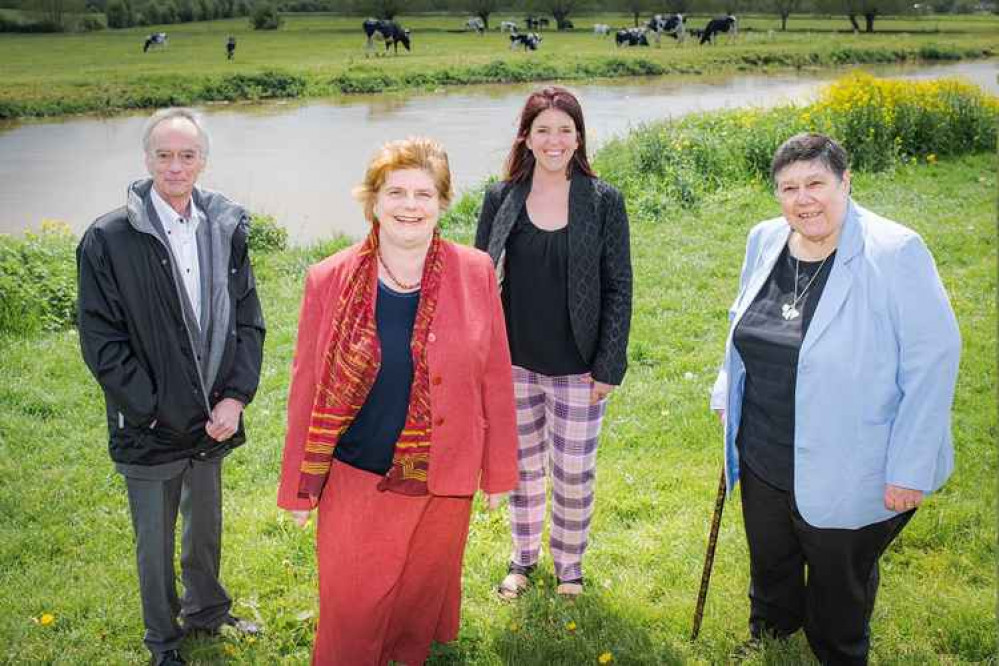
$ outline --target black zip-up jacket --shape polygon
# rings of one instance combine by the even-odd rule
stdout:
[[[630,257],[629,225],[623,197],[617,189],[600,179],[588,177],[574,169],[569,192],[568,259],[569,317],[575,343],[582,357],[589,364],[592,379],[617,386],[623,381],[627,367],[627,350],[632,309],[632,269]],[[501,180],[486,191],[477,227],[475,247],[489,253],[500,275],[505,267],[505,251],[507,240],[531,190],[531,181],[516,184]]]
[[[77,247],[79,334],[83,358],[105,393],[110,454],[115,463],[155,465],[192,457],[216,457],[246,441],[242,421],[231,439],[218,443],[204,432],[212,408],[223,398],[234,398],[247,405],[254,398],[260,375],[265,328],[247,246],[248,216],[244,209],[216,193],[194,190],[195,205],[204,213],[208,227],[207,262],[202,261],[206,319],[204,335],[191,319],[191,310],[169,249],[149,201],[150,179],[130,185],[126,205],[98,219],[86,231]]]

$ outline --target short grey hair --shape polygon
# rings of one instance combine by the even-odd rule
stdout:
[[[818,133],[800,133],[786,140],[777,150],[774,155],[771,167],[771,180],[775,185],[778,174],[785,168],[796,162],[809,162],[817,160],[841,181],[849,166],[849,156],[843,147],[829,136]]]
[[[142,133],[142,147],[145,154],[149,154],[151,150],[151,136],[156,127],[162,122],[175,119],[185,119],[192,123],[197,131],[203,159],[207,158],[209,151],[210,139],[201,116],[192,109],[183,107],[171,107],[158,110],[147,120]]]

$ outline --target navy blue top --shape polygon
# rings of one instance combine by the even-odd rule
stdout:
[[[501,298],[504,308],[507,331],[513,364],[547,376],[559,376],[585,373],[590,370],[579,351],[572,331],[568,306],[568,225],[553,231],[540,229],[529,219],[525,204],[507,239],[505,274]]]
[[[379,281],[376,303],[376,322],[382,357],[379,372],[366,400],[353,422],[339,440],[333,454],[335,458],[356,468],[382,475],[388,472],[391,467],[395,445],[405,424],[414,372],[413,362],[410,345],[419,301],[419,291],[404,293],[395,292]]]
[[[798,295],[808,288],[796,305],[800,315],[792,319],[782,317],[782,307],[793,300],[796,262],[785,245],[770,275],[734,330],[733,342],[745,364],[746,376],[741,417],[737,440],[740,458],[758,477],[780,490],[789,491],[793,490],[795,389],[799,351],[835,259],[835,251],[823,262],[798,262]]]

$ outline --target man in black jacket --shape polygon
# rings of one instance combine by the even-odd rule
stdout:
[[[83,358],[105,393],[110,456],[125,480],[134,530],[146,644],[156,666],[186,663],[177,650],[186,631],[198,630],[215,634],[224,624],[244,633],[256,633],[257,627],[230,614],[231,599],[219,581],[221,538],[221,463],[226,454],[245,441],[241,414],[256,392],[260,374],[265,329],[247,247],[248,213],[221,195],[195,188],[206,161],[210,142],[199,118],[188,109],[164,109],[150,117],[142,137],[146,163],[151,178],[130,184],[126,204],[93,222],[77,248],[79,294],[78,321]],[[177,596],[173,558],[177,511],[183,516],[181,556],[182,598]]]

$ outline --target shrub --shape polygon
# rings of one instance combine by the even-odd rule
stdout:
[[[283,21],[276,7],[266,2],[261,2],[255,5],[250,16],[250,25],[256,30],[274,30],[279,28]]]
[[[252,253],[266,253],[287,249],[288,234],[287,230],[279,225],[273,216],[256,214],[251,216],[248,238],[248,244]]]
[[[40,233],[28,232],[21,238],[0,234],[0,334],[28,334],[43,330],[57,330],[74,324],[76,307],[75,238],[65,224],[45,220]]]

